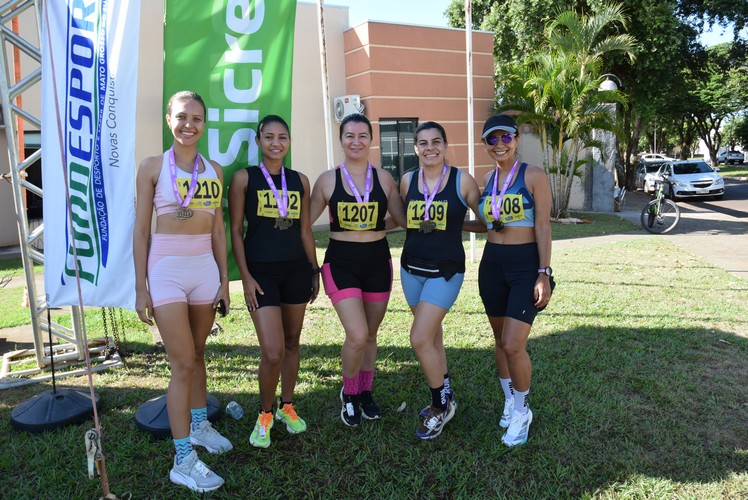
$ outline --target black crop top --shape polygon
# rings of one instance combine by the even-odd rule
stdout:
[[[378,178],[378,172],[376,168],[372,168],[372,186],[368,203],[358,203],[354,195],[346,193],[344,185],[345,181],[342,174],[342,170],[339,166],[335,172],[336,177],[334,190],[328,202],[329,208],[330,232],[355,231],[385,231],[385,217],[388,205],[388,198],[382,187]]]

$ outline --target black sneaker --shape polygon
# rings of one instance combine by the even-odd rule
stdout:
[[[360,395],[360,402],[362,413],[362,418],[369,420],[375,420],[381,418],[381,411],[380,409],[373,399],[371,391],[362,391]]]
[[[340,398],[342,403],[341,418],[345,425],[354,427],[360,425],[362,416],[361,414],[360,395],[345,395],[341,387]]]

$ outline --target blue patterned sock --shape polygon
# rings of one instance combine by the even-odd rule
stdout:
[[[197,430],[202,422],[207,420],[207,407],[201,407],[203,408],[192,409],[190,410],[191,416],[191,430]]]
[[[173,441],[176,451],[176,461],[179,465],[192,451],[192,446],[191,441],[189,437],[178,439],[174,439]]]

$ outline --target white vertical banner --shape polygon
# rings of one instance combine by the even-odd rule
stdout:
[[[84,305],[134,309],[134,269],[132,251],[135,187],[135,128],[140,0],[57,0],[44,2],[42,20],[42,156],[44,218],[45,289],[49,306],[79,305],[78,282],[81,288]]]

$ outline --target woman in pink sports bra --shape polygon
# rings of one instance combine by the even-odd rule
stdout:
[[[172,147],[163,154],[146,158],[141,162],[137,175],[137,202],[133,244],[136,279],[136,310],[141,320],[150,325],[155,321],[164,343],[170,364],[171,376],[167,393],[167,407],[171,431],[176,451],[169,480],[198,492],[213,491],[225,482],[197,458],[193,445],[202,446],[213,454],[232,450],[232,444],[213,428],[207,418],[204,350],[219,304],[227,311],[229,304],[227,249],[221,203],[222,197],[223,173],[221,167],[198,153],[197,145],[205,126],[206,107],[201,97],[194,92],[182,91],[173,95],[168,102],[166,120],[174,138]],[[155,208],[157,215],[155,231],[151,234],[152,213]]]

